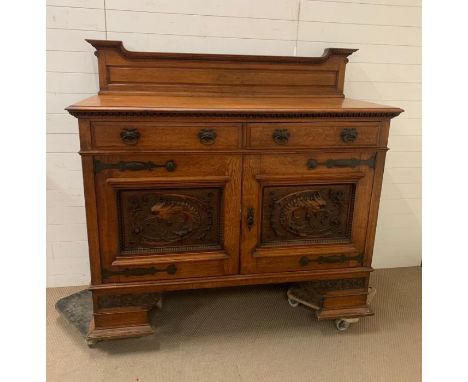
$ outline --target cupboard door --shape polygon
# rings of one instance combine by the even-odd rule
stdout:
[[[95,156],[95,175],[102,274],[104,282],[156,280],[226,275],[238,273],[239,254],[240,184],[241,156],[164,154],[133,155]],[[156,167],[162,163],[171,163],[171,166]],[[141,165],[150,163],[154,165]]]
[[[282,272],[305,270],[340,268],[361,266],[364,256],[369,206],[372,191],[373,171],[375,153],[324,153],[269,155],[249,155],[245,157],[243,176],[243,204],[241,266],[241,273]]]

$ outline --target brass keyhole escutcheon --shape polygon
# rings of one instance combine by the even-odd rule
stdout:
[[[249,232],[252,228],[254,223],[254,209],[250,207],[247,211],[247,225]]]

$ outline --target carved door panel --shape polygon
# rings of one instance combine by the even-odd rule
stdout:
[[[200,277],[233,274],[238,272],[240,201],[241,156],[201,155],[188,155],[180,154],[168,156],[159,154],[142,156],[133,155],[95,157],[95,184],[98,207],[99,239],[104,282]],[[140,163],[169,163],[176,163],[168,167],[144,166]]]
[[[241,258],[241,273],[275,272],[351,267],[362,265],[365,247],[369,205],[372,191],[374,153],[313,153],[309,154],[267,155],[249,155],[244,158],[243,181],[243,218]]]

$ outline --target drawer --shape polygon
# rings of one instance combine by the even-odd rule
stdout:
[[[287,147],[298,148],[333,147],[373,147],[378,146],[379,142],[380,128],[380,123],[376,122],[322,122],[295,123],[251,123],[247,125],[246,140],[246,146],[252,148],[272,148],[283,149]]]
[[[241,125],[233,123],[182,123],[160,122],[92,122],[91,127],[92,146],[97,149],[119,149],[136,151],[140,150],[175,150],[179,149],[196,150],[231,149],[239,148],[241,143]]]

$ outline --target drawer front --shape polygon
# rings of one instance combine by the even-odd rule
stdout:
[[[92,146],[97,149],[120,149],[133,151],[144,150],[175,150],[179,149],[196,150],[231,149],[239,148],[241,143],[241,128],[240,124],[219,123],[215,124],[205,123],[192,123],[144,122],[92,122],[91,127]]]
[[[374,162],[376,153],[358,152],[353,153],[337,152],[324,153],[284,154],[273,155],[269,154],[249,155],[244,159],[242,237],[241,264],[243,273],[284,272],[305,270],[345,268],[362,266],[364,258],[369,208],[371,198],[374,175]]]
[[[123,282],[227,275],[238,272],[240,201],[241,155],[168,154],[148,155],[101,155],[94,158],[94,174],[97,204],[102,274],[103,282]],[[173,163],[173,167],[153,167],[168,162]],[[201,165],[213,162],[215,166]]]
[[[283,149],[288,147],[295,148],[338,147],[374,147],[379,145],[380,124],[376,122],[308,122],[306,123],[252,123],[247,125],[246,140],[246,146],[252,148],[272,148]]]

